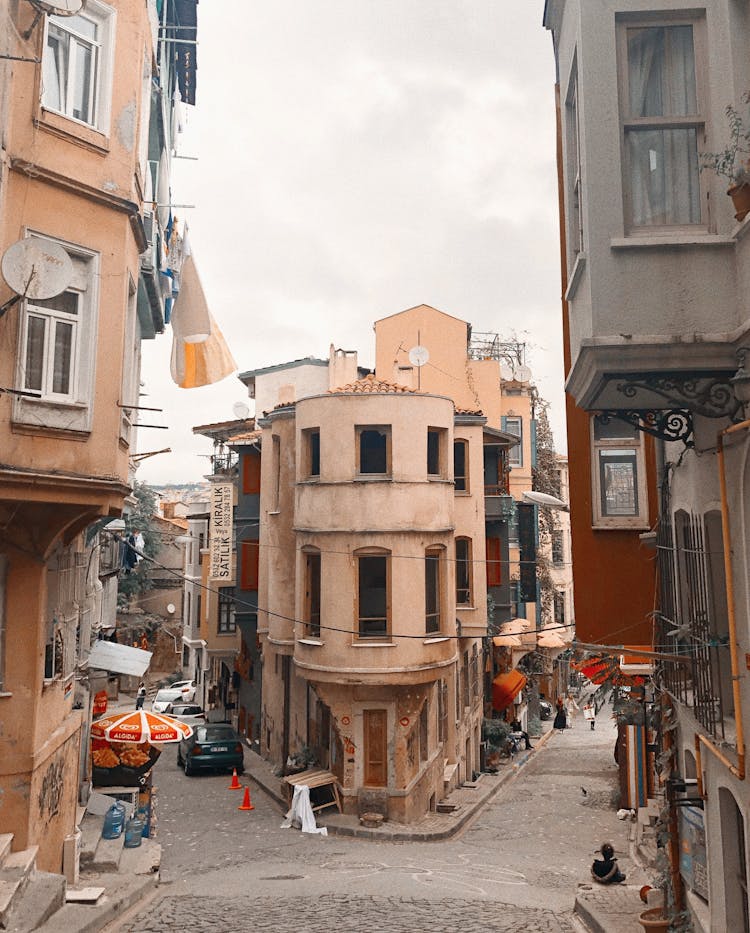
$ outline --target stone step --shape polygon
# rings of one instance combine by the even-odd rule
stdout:
[[[93,817],[88,813],[80,823],[81,835],[80,865],[83,870],[88,867],[94,862],[97,846],[101,837],[103,822],[102,818]]]
[[[5,921],[7,933],[30,933],[46,922],[50,917],[64,905],[65,901],[66,882],[64,876],[35,870],[29,877],[28,882],[22,894],[16,897]]]
[[[86,866],[88,871],[115,872],[119,871],[119,866],[123,851],[124,833],[116,839],[105,839],[100,837],[95,850],[93,860]]]
[[[27,849],[6,854],[0,873],[0,929],[5,929],[11,910],[21,896],[35,867],[38,846],[32,846]]]
[[[162,849],[161,845],[153,840],[144,837],[140,846],[133,848],[123,848],[118,871],[122,874],[137,875],[147,875],[157,873],[160,867]]]
[[[6,856],[10,853],[13,837],[12,832],[7,834],[0,834],[0,868],[2,868]]]

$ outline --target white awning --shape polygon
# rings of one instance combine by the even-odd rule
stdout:
[[[142,676],[149,667],[152,656],[152,652],[108,641],[98,641],[91,650],[88,657],[88,667],[135,676]]]

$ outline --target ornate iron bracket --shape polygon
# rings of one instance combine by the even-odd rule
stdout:
[[[627,398],[634,399],[642,390],[659,396],[669,403],[669,408],[674,411],[687,409],[694,413],[710,418],[728,417],[734,420],[741,409],[741,405],[735,393],[730,374],[726,372],[712,372],[701,374],[691,373],[674,373],[667,375],[657,372],[640,374],[637,378],[618,382],[615,389]]]
[[[692,414],[689,410],[675,409],[665,410],[643,409],[632,409],[628,410],[607,410],[596,413],[596,418],[602,424],[607,424],[616,418],[632,425],[638,430],[663,440],[670,441],[682,441],[687,449],[694,447]]]

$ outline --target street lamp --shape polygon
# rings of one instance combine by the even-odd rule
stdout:
[[[533,491],[525,491],[522,496],[524,500],[536,505],[560,511],[569,512],[569,504],[558,498],[545,493]]]

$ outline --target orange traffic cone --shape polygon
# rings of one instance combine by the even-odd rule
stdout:
[[[238,808],[238,810],[245,811],[250,811],[255,809],[251,801],[249,787],[246,786],[244,795],[242,803]]]
[[[233,773],[232,780],[228,788],[232,790],[242,789],[242,786],[239,781],[236,768],[234,768]]]

